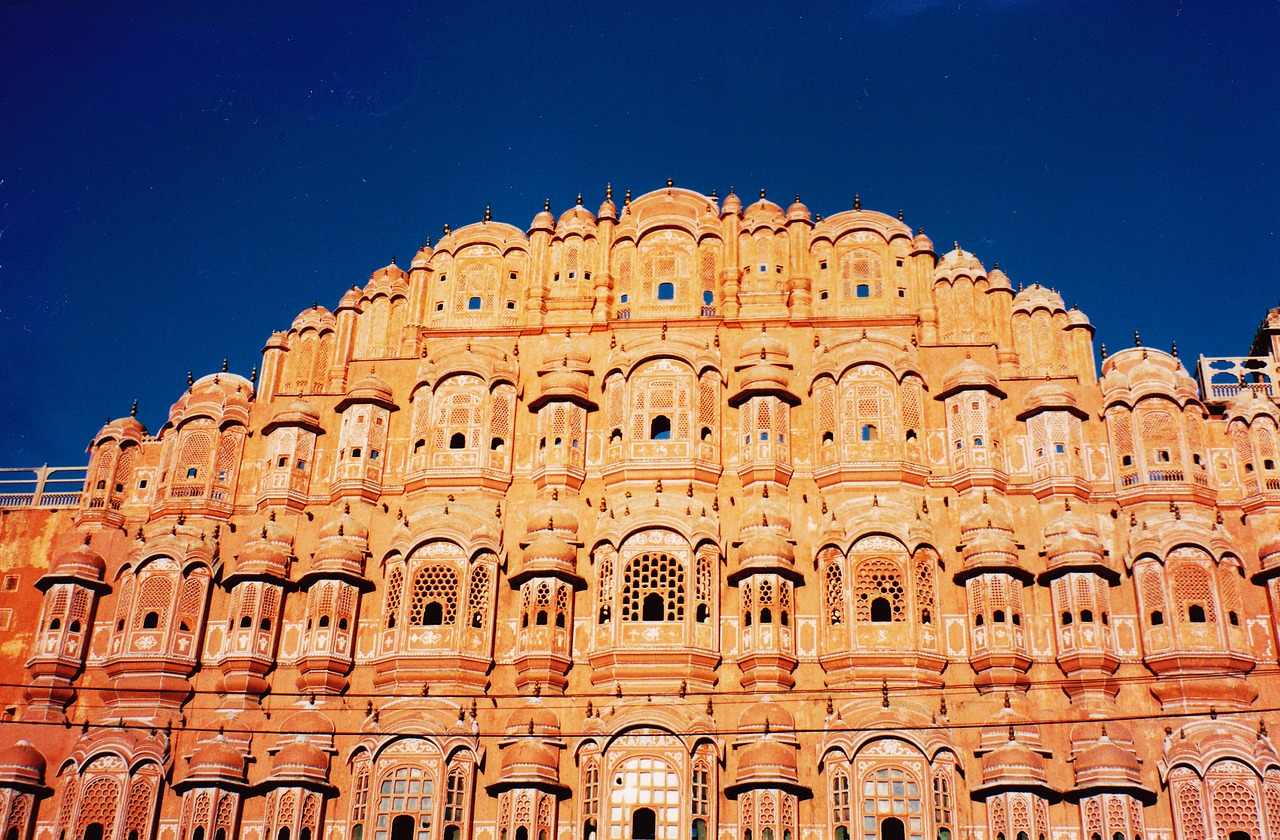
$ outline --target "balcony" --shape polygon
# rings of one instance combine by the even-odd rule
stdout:
[[[1247,387],[1260,396],[1274,400],[1279,392],[1276,385],[1280,380],[1280,371],[1275,360],[1266,356],[1243,357],[1206,357],[1202,355],[1199,360],[1197,372],[1201,393],[1206,404],[1219,404],[1227,402]]]
[[[87,476],[87,466],[67,467],[52,467],[44,466],[32,468],[0,468],[0,509],[51,508],[78,507]]]

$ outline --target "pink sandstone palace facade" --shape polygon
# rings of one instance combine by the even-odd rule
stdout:
[[[266,342],[260,377],[221,372],[192,380],[155,433],[127,415],[93,437],[83,492],[53,499],[9,499],[0,523],[0,840],[1259,840],[1280,838],[1280,754],[1268,732],[1280,728],[1280,446],[1273,386],[1280,349],[1280,310],[1271,310],[1248,357],[1201,360],[1195,380],[1172,352],[1137,346],[1097,359],[1088,318],[1041,284],[1020,289],[959,247],[944,253],[898,218],[854,207],[822,219],[803,206],[701,194],[669,185],[633,200],[538,214],[527,231],[489,219],[449,232],[404,268],[389,264],[328,309],[314,305]]]

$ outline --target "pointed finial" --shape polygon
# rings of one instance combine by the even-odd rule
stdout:
[[[897,217],[899,221],[903,221],[904,217],[904,211],[900,208],[898,212],[898,216]]]
[[[953,240],[953,244],[954,250],[959,251],[961,250],[957,240]]]
[[[668,177],[666,180],[666,185],[668,189],[672,188],[674,183],[672,178]]]
[[[861,210],[860,195],[855,194],[854,203],[854,210]]]
[[[607,183],[606,188],[606,200],[612,200],[612,192],[611,183]]]
[[[224,357],[221,368],[221,372],[228,372],[228,359]]]
[[[713,199],[718,199],[718,194],[717,189],[713,188],[710,192],[709,197]]]
[[[1003,708],[1007,709],[1011,709],[1011,700],[1009,692],[1005,692],[1003,698]]]
[[[939,710],[939,715],[944,718],[948,716],[948,709],[945,695],[940,697]]]
[[[256,382],[258,374],[258,369],[256,365],[251,369],[250,383],[256,385]]]
[[[799,193],[795,193],[795,203],[799,204],[801,198]]]
[[[1101,357],[1104,362],[1108,357],[1108,353],[1107,348],[1105,343],[1101,343]]]
[[[138,400],[135,399],[132,404],[130,412],[130,417],[136,417],[138,409]]]
[[[429,234],[426,238],[423,248],[430,248],[432,244]]]
[[[631,202],[632,196],[632,192],[630,188],[628,188],[625,193],[624,199],[624,203],[627,207]]]
[[[544,202],[544,212],[550,212],[550,200],[548,196]]]
[[[1178,358],[1178,351],[1176,342],[1172,342],[1171,354],[1174,358]]]
[[[446,237],[451,234],[450,226],[446,223],[443,227],[443,233]]]
[[[1139,333],[1136,329],[1134,332],[1134,347],[1141,347],[1141,341]]]
[[[486,208],[484,216],[484,221],[486,222],[491,221],[491,209],[490,205],[486,205]]]
[[[766,196],[766,190],[762,188],[760,191],[760,200],[764,200]]]
[[[917,228],[917,235],[924,235],[924,231],[922,226],[921,226]]]
[[[188,384],[189,387],[193,386],[194,382],[193,372],[189,370],[187,378]]]
[[[887,678],[882,678],[881,694],[882,696],[882,708],[889,708],[890,704],[889,697],[889,688]]]

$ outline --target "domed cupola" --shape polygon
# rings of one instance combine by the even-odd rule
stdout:
[[[1030,581],[1030,574],[1020,566],[1018,558],[1018,546],[1012,518],[1006,501],[998,495],[993,501],[984,489],[981,498],[981,502],[961,516],[962,555],[964,559],[964,567],[956,579],[961,581],[973,575],[996,571],[1011,574],[1026,581]]]
[[[35,584],[38,589],[45,592],[56,583],[74,583],[102,592],[110,588],[103,582],[106,569],[106,563],[102,556],[90,547],[90,536],[85,534],[82,542],[73,548],[57,555],[47,571]]]
[[[1051,576],[1074,571],[1095,573],[1112,582],[1118,581],[1119,573],[1108,564],[1104,557],[1105,548],[1095,525],[1072,509],[1069,500],[1063,513],[1053,518],[1046,526],[1044,539],[1047,574]]]
[[[40,751],[28,740],[20,740],[16,743],[0,752],[0,787],[16,788],[20,790],[42,793],[48,792],[43,782],[47,767],[46,760]]]
[[[396,409],[391,386],[375,374],[371,373],[353,384],[335,408],[337,412],[342,412],[349,406],[359,403],[367,403],[377,405],[392,410]]]
[[[276,413],[263,429],[263,434],[270,435],[275,429],[283,427],[296,427],[306,429],[316,434],[323,434],[320,413],[314,406],[302,399],[296,399],[291,401]]]
[[[1146,804],[1152,804],[1157,798],[1155,793],[1144,785],[1141,776],[1141,764],[1133,748],[1132,738],[1121,725],[1103,723],[1096,737],[1084,739],[1079,731],[1073,733],[1074,756],[1072,760],[1075,786],[1069,793],[1070,798],[1077,799],[1098,793],[1121,792],[1134,796]],[[1082,724],[1078,729],[1093,728],[1091,724]],[[1118,740],[1111,738],[1111,729],[1115,729]]]
[[[743,214],[743,228],[749,231],[764,227],[775,229],[781,228],[785,222],[785,216],[782,208],[765,197],[765,192],[762,188],[758,201],[747,207]]]
[[[982,756],[982,783],[974,789],[974,795],[982,797],[1011,790],[1030,791],[1053,797],[1057,793],[1048,785],[1046,762],[1043,756],[1019,740],[1015,728],[1010,725],[1006,742]]]
[[[970,357],[965,359],[955,366],[943,377],[941,389],[934,399],[943,400],[961,391],[986,391],[1003,399],[1007,394],[1000,388],[999,380],[995,373]]]
[[[232,789],[243,788],[247,782],[245,753],[220,732],[215,738],[203,742],[188,759],[189,770],[184,779],[174,785],[180,791],[193,787],[227,787]]]
[[[598,407],[590,398],[590,379],[592,372],[589,354],[582,349],[580,343],[575,343],[567,331],[563,341],[544,356],[538,369],[539,393],[529,403],[529,410],[536,412],[552,401],[564,400],[591,411]]]
[[[296,740],[282,747],[275,754],[267,781],[276,786],[294,786],[326,790],[333,789],[328,780],[329,766],[329,756],[318,747],[304,740]]]
[[[267,579],[285,582],[288,578],[294,537],[291,531],[276,521],[273,511],[268,521],[261,529],[259,536],[247,543],[236,558],[234,570],[224,581],[225,586],[232,587],[240,581],[254,579]]]
[[[720,214],[722,218],[732,215],[741,215],[742,211],[742,204],[740,199],[736,195],[731,187],[728,195],[722,204]]]
[[[304,586],[316,577],[336,577],[343,578],[362,587],[372,586],[363,573],[368,553],[368,527],[350,515],[349,503],[341,515],[323,526],[319,534],[319,544],[309,569],[300,582]]]
[[[774,396],[793,406],[799,404],[800,400],[791,390],[790,380],[793,367],[785,343],[763,329],[760,333],[743,344],[735,368],[740,374],[738,389],[729,398],[730,406],[736,407],[756,396]]]
[[[786,218],[788,222],[800,221],[807,222],[811,221],[810,209],[800,201],[800,194],[796,194],[794,203],[788,207],[786,213]]]
[[[557,234],[562,234],[574,230],[580,231],[586,228],[595,228],[597,221],[596,217],[582,205],[582,196],[578,195],[576,204],[561,214],[556,227]]]
[[[725,793],[728,798],[739,798],[747,792],[762,789],[780,790],[795,795],[808,795],[808,789],[800,785],[798,767],[798,747],[794,734],[794,717],[766,695],[762,700],[747,708],[740,717],[738,729],[743,735],[734,746],[737,750],[737,771],[734,783],[726,788]]]

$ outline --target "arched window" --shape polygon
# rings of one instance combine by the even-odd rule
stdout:
[[[665,415],[658,415],[652,418],[650,426],[650,439],[655,440],[667,440],[671,438],[671,418]]]
[[[407,815],[399,815],[392,821],[391,836],[391,840],[413,840],[414,836],[414,817]]]
[[[103,840],[104,832],[104,826],[100,823],[91,823],[86,828],[83,835],[83,840]]]
[[[872,601],[870,609],[870,620],[873,622],[888,622],[892,621],[892,608],[888,599],[883,597],[877,597]]]
[[[471,296],[468,301],[468,309],[473,311],[482,309],[482,299],[478,296]]]
[[[657,300],[673,300],[675,296],[675,291],[674,284],[670,282],[663,282],[658,284],[657,293]]]
[[[464,433],[460,432],[454,432],[449,439],[449,449],[466,449],[466,437]]]
[[[870,295],[870,288],[868,284],[858,284],[856,287],[856,298],[868,298]]]
[[[1191,604],[1188,608],[1188,620],[1192,623],[1205,623],[1206,617],[1204,608],[1198,604]]]

